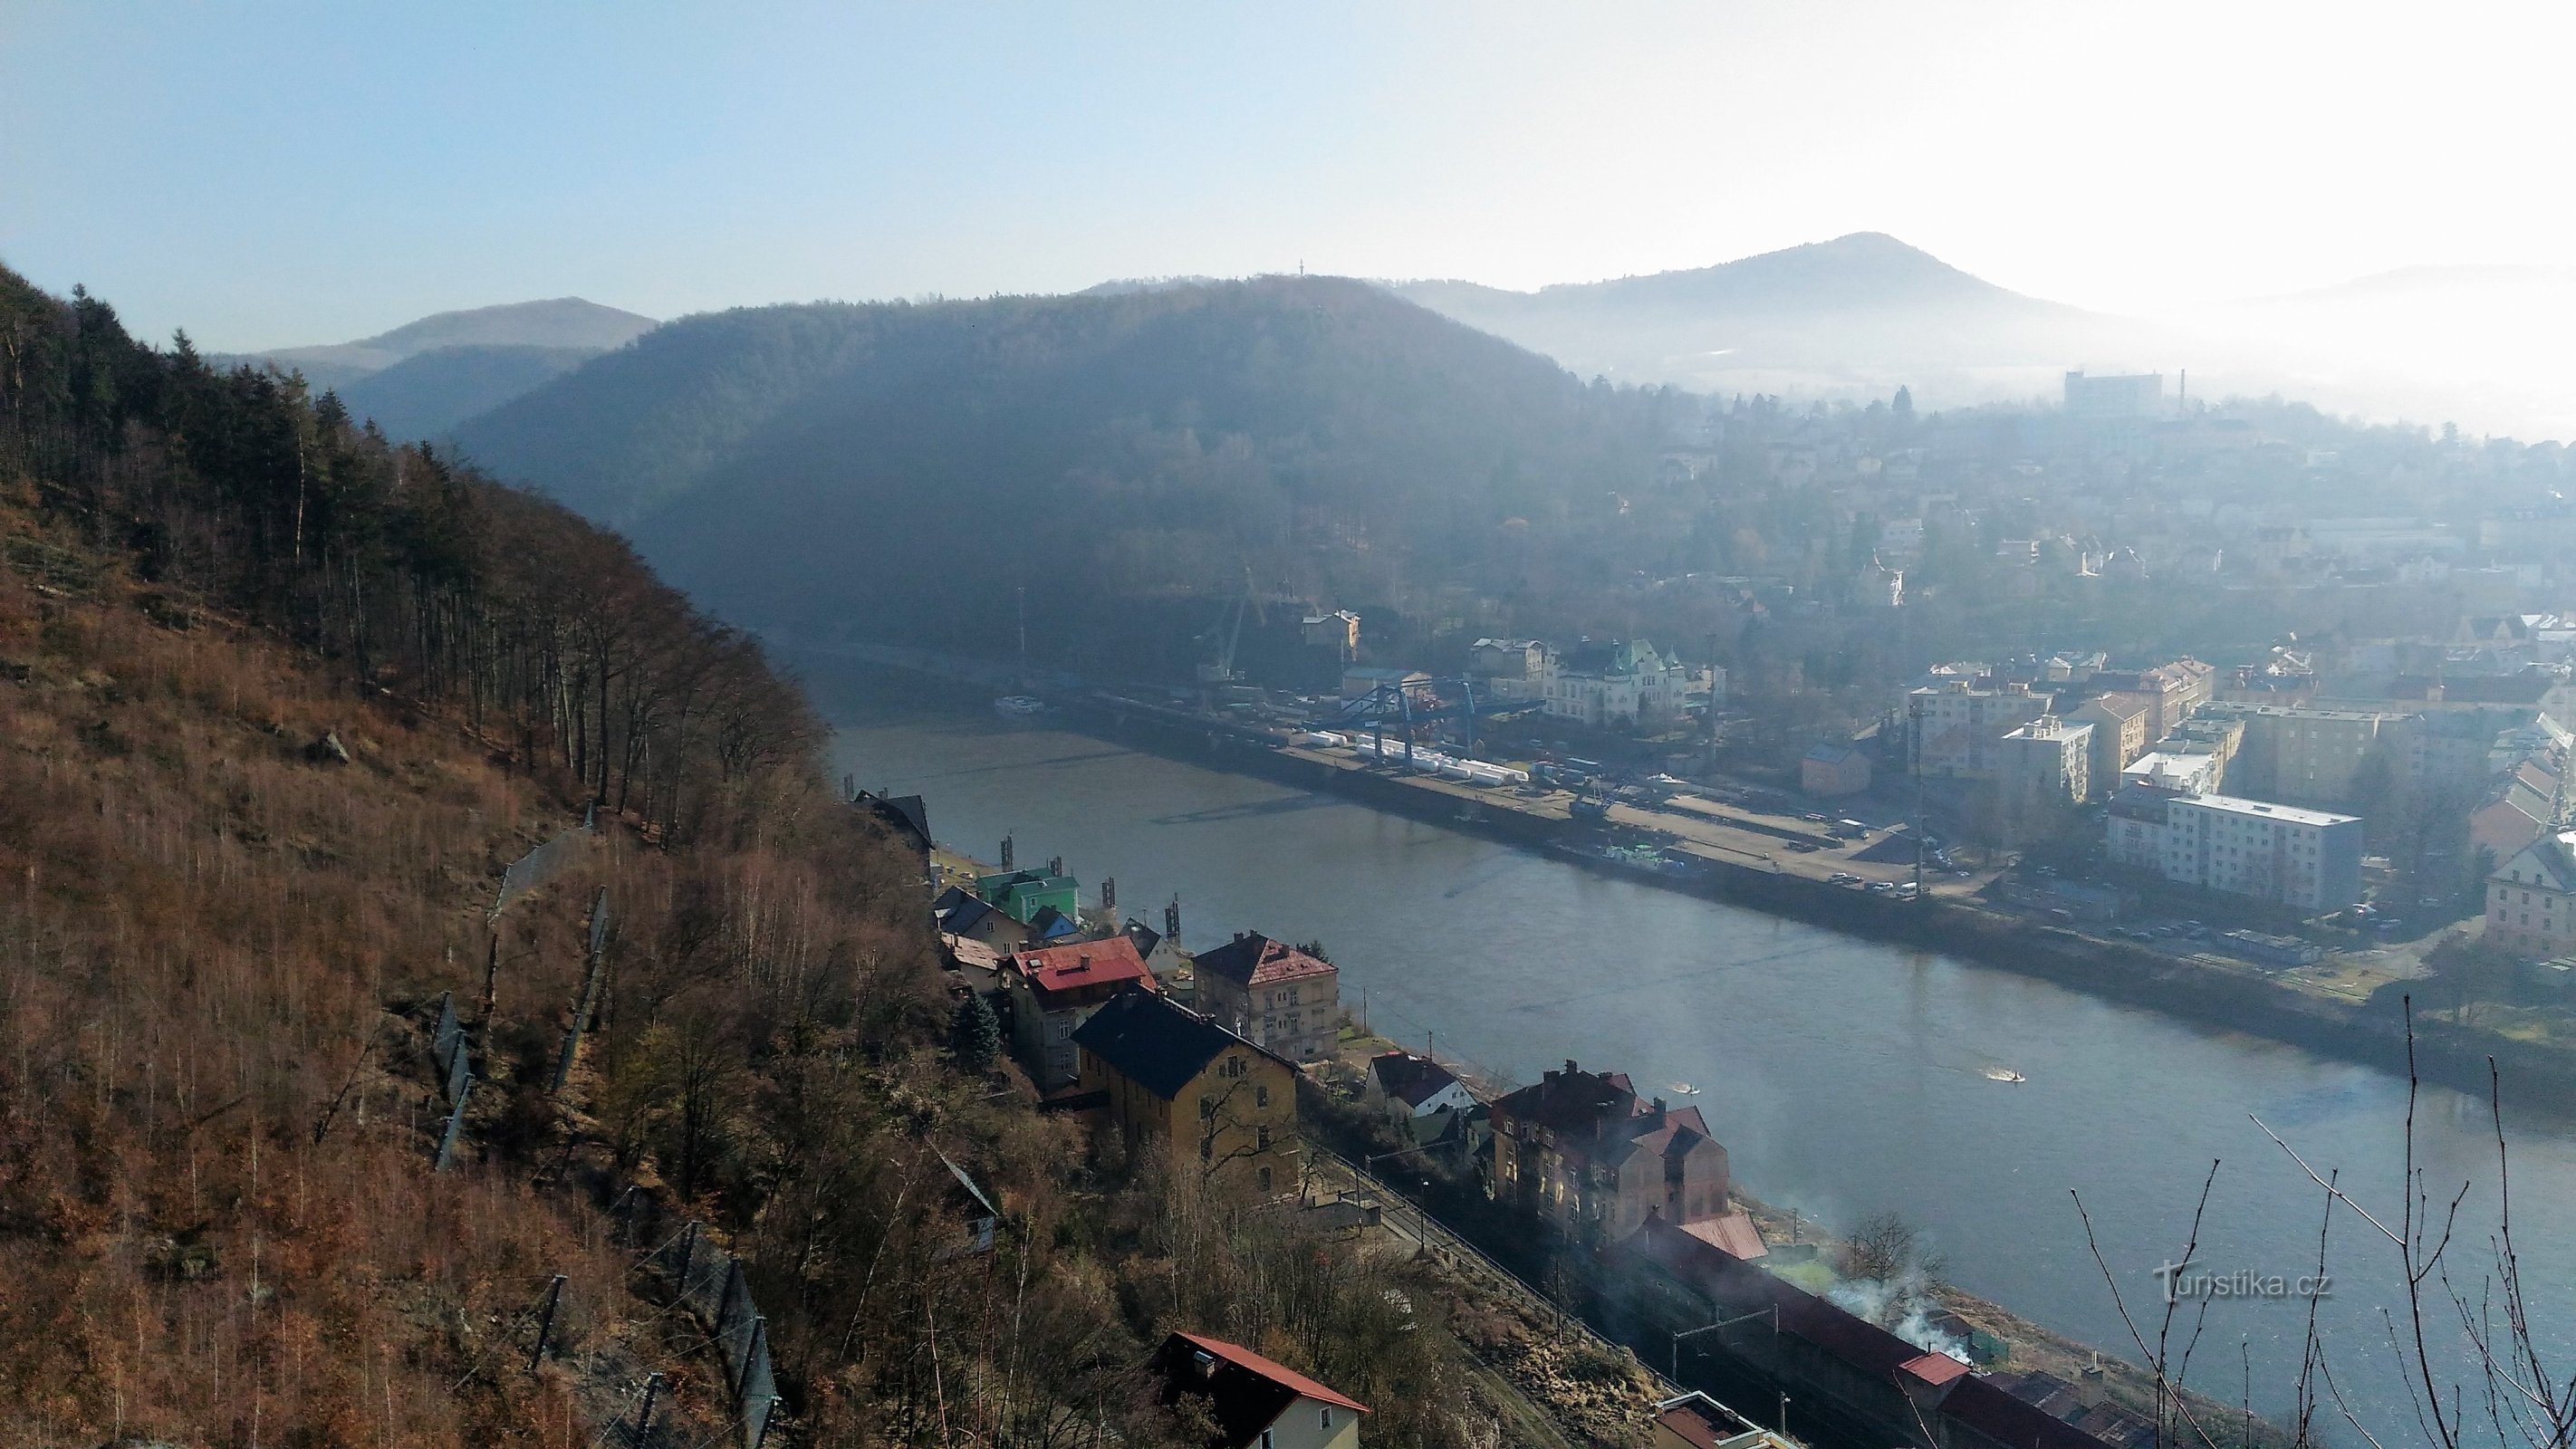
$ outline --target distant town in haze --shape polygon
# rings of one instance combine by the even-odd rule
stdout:
[[[1206,34],[1174,21],[1166,54],[1005,55],[1053,29],[906,45],[874,10],[801,53],[637,27],[574,48],[706,133],[645,143],[571,117],[476,141],[565,37],[522,15],[402,80],[457,110],[446,130],[354,81],[281,123],[264,81],[206,126],[294,131],[312,196],[257,226],[312,267],[290,317],[350,314],[349,340],[241,351],[239,248],[109,184],[119,146],[208,164],[175,121],[0,99],[8,172],[80,223],[0,221],[0,1443],[693,1449],[2568,1449],[2576,1304],[2576,1014],[2576,375],[2554,349],[2576,272],[2458,256],[2291,291],[2118,313],[2031,296],[1882,230],[1919,217],[1999,253],[2048,196],[1959,227],[1996,193],[1871,94],[1959,57],[1891,10],[1816,93],[1876,154],[1864,176],[1833,124],[1654,142],[1678,230],[1734,207],[1816,239],[1674,270],[1535,286],[1234,264],[979,296],[768,302],[776,277],[892,275],[926,245],[969,274],[1053,276],[1115,240],[1064,197],[1118,196],[1139,258],[1235,257],[1170,212],[1241,226],[1247,174],[1424,266],[1564,255],[1594,191],[1544,151],[1587,126],[1590,165],[1636,176],[1632,118],[1569,119],[1615,93],[1671,117],[1645,17],[1377,39],[1440,73],[1276,34],[1184,138],[1119,109],[1035,117],[1029,76],[1096,63],[1159,97]],[[1811,17],[1733,18],[1702,58],[1713,109],[1802,54]],[[1498,55],[1530,69],[1488,155],[1405,108],[1492,98]],[[160,312],[200,292],[240,333],[146,335],[117,304],[126,275]],[[2251,20],[2210,47],[2323,70],[2370,22],[2340,16],[2298,57]],[[1368,136],[1326,207],[1266,148],[1288,119],[1317,167]],[[2121,72],[2041,18],[1992,45]],[[2269,167],[2317,142],[2285,113],[2234,122]],[[855,92],[901,94],[901,125],[811,124]],[[1116,147],[1186,156],[1133,187],[1091,172]],[[149,93],[217,65],[135,39]],[[384,329],[469,281],[557,277]],[[1483,167],[1569,215],[1489,211]],[[2385,129],[2309,79],[2291,89],[2367,139]],[[2138,206],[2222,213],[2148,169]],[[2449,234],[2440,198],[2386,224],[2413,244]],[[2505,216],[2487,189],[2447,178],[2462,216]],[[361,200],[377,171],[404,180],[401,215]]]

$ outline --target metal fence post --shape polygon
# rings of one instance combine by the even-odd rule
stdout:
[[[434,1171],[444,1172],[451,1164],[458,1139],[462,1120],[475,1079],[469,1072],[465,1076],[446,1124],[434,1163]]]
[[[537,1372],[545,1353],[566,1281],[566,1275],[556,1274],[552,1279],[537,1338],[528,1363],[528,1372],[533,1375]]]
[[[684,1304],[690,1296],[689,1276],[699,1224],[693,1220],[685,1224],[681,1239],[680,1260],[676,1276],[678,1296]]]
[[[642,1405],[634,1440],[640,1449],[649,1445],[652,1415],[659,1389],[663,1381],[663,1375],[658,1371],[648,1374]]]

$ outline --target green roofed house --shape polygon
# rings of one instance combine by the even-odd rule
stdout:
[[[1046,871],[1023,870],[977,877],[974,895],[1024,925],[1032,924],[1042,910],[1051,907],[1066,919],[1079,920],[1079,881],[1053,869]]]

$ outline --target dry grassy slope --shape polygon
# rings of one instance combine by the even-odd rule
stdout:
[[[192,1443],[451,1445],[587,1443],[621,1386],[690,1347],[680,1325],[628,1293],[624,1254],[572,1192],[534,1187],[527,1170],[428,1171],[438,1110],[410,1003],[480,988],[485,905],[499,866],[569,819],[565,801],[496,767],[457,724],[331,693],[290,649],[152,591],[0,503],[0,1316],[0,1441],[94,1445],[123,1432]],[[505,1007],[535,1027],[569,991],[585,899],[575,884],[515,907]],[[567,1274],[568,1367],[526,1376],[524,1315],[553,1273]],[[317,764],[306,745],[336,730],[353,760]]]

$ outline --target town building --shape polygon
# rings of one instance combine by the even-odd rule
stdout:
[[[1079,919],[1079,882],[1061,871],[1061,862],[1052,862],[1046,871],[1020,870],[977,876],[973,894],[1022,924],[1035,924],[1041,911],[1051,909],[1067,919]]]
[[[2135,1414],[2062,1418],[2003,1390],[1994,1376],[1977,1374],[1957,1356],[1932,1351],[1738,1254],[1710,1236],[1656,1219],[1607,1251],[1612,1283],[1630,1312],[1665,1333],[1726,1322],[1743,1326],[1720,1333],[1719,1344],[1798,1402],[1830,1401],[1854,1426],[1851,1443],[1930,1444],[1956,1449],[2151,1449],[2158,1442],[2155,1423]],[[1680,1442],[1708,1449],[1684,1432]]]
[[[2207,791],[2215,793],[2231,785],[2231,765],[2241,752],[2245,733],[2244,720],[2229,715],[2212,713],[2189,718],[2167,731],[2153,743],[2153,751],[2171,758],[2199,756],[2209,760]],[[2238,793],[2252,794],[2249,788]]]
[[[2008,794],[2017,801],[2060,804],[2086,801],[2091,795],[2092,725],[2045,714],[2008,732],[1996,743],[1998,774]]]
[[[1191,958],[1180,949],[1177,935],[1155,931],[1133,917],[1124,922],[1122,933],[1133,945],[1161,988],[1170,993],[1190,975]],[[1190,1000],[1186,993],[1176,993],[1176,999]]]
[[[1423,1141],[1439,1135],[1442,1124],[1437,1120],[1446,1114],[1471,1112],[1477,1105],[1476,1099],[1450,1070],[1433,1059],[1401,1051],[1380,1054],[1371,1060],[1365,1098],[1382,1112],[1393,1125]]]
[[[1872,779],[1870,758],[1866,752],[1850,744],[1825,741],[1812,746],[1800,761],[1801,788],[1807,794],[1830,798],[1862,793],[1868,790]]]
[[[1114,996],[1075,1030],[1082,1096],[1095,1100],[1131,1152],[1158,1151],[1177,1173],[1194,1165],[1204,1176],[1240,1181],[1265,1196],[1299,1188],[1295,1065],[1156,993],[1129,990]]]
[[[1585,639],[1568,652],[1548,656],[1541,692],[1544,713],[1550,718],[1566,720],[1597,728],[1639,728],[1671,724],[1685,717],[1695,687],[1715,699],[1723,693],[1718,671],[1690,670],[1644,641],[1596,641]]]
[[[2160,751],[2152,751],[2131,762],[2120,774],[2119,786],[2144,785],[2171,793],[2196,794],[2217,793],[2220,783],[2217,773],[2218,758],[2212,755],[2166,754]]]
[[[936,928],[942,935],[968,940],[995,951],[1007,951],[1027,944],[1033,939],[1028,926],[961,888],[951,886],[933,901],[932,911]]]
[[[1925,776],[1964,779],[1993,779],[2001,765],[2000,741],[2007,732],[2042,716],[2050,700],[2017,683],[1983,689],[1957,679],[1935,687],[1918,688],[1908,695],[1910,746],[1917,767]]]
[[[2374,748],[2384,742],[2400,751],[2390,763],[2402,771],[2410,755],[2405,734],[2411,716],[2397,712],[2222,703],[2210,707],[2210,714],[2240,719],[2244,732],[2241,746],[2228,768],[2231,790],[2303,806],[2357,804],[2353,793],[2357,773]]]
[[[2090,763],[2093,780],[2107,782],[2118,778],[2131,762],[2147,752],[2153,736],[2149,728],[2156,702],[2139,694],[2115,691],[2090,700],[2068,713],[2067,719],[2093,726],[2093,757]]]
[[[1160,1400],[1167,1408],[1193,1400],[1216,1428],[1210,1449],[1359,1449],[1359,1418],[1369,1412],[1367,1407],[1248,1348],[1201,1335],[1177,1332],[1168,1337],[1148,1365],[1161,1384]]]
[[[1486,638],[1479,638],[1469,648],[1468,673],[1475,678],[1486,679],[1538,680],[1544,673],[1547,650],[1541,641]]]
[[[2468,818],[2468,842],[2472,851],[2483,851],[2492,862],[2507,862],[2527,846],[2563,825],[2565,796],[2560,774],[2541,759],[2531,758],[2495,778]]]
[[[1794,1442],[1757,1425],[1702,1392],[1694,1391],[1657,1402],[1656,1416],[1650,1428],[1650,1449],[1794,1449]]]
[[[1303,616],[1300,622],[1300,636],[1303,647],[1333,650],[1346,662],[1358,649],[1361,621],[1355,613],[1345,610]]]
[[[2576,830],[2546,835],[2532,842],[2498,866],[2488,880],[2486,942],[2498,948],[2542,960],[2565,956],[2576,950]]]
[[[1256,932],[1237,932],[1232,940],[1194,957],[1198,1009],[1242,1036],[1295,1061],[1318,1061],[1332,1054],[1343,1019],[1338,1002],[1338,968],[1329,961]]]
[[[1125,936],[1113,936],[1106,940],[1018,950],[1005,957],[999,974],[1010,1006],[1013,1049],[1042,1091],[1075,1084],[1079,1076],[1079,1058],[1073,1039],[1079,1026],[1113,997],[1134,988],[1153,989],[1154,976]]]
[[[2146,736],[2151,740],[2161,738],[2213,698],[2217,676],[2213,666],[2188,657],[2133,672],[2097,672],[2088,683],[2091,687],[2139,695],[2151,702]]]
[[[1641,1099],[1626,1075],[1583,1072],[1569,1059],[1562,1070],[1548,1070],[1542,1080],[1492,1103],[1496,1195],[1583,1241],[1611,1242],[1626,1237],[1654,1214],[1677,1225],[1727,1216],[1730,1185],[1727,1152],[1709,1133],[1697,1107],[1672,1109],[1661,1098]]]
[[[2154,870],[2176,883],[2265,900],[2312,912],[2336,909],[2360,899],[2363,822],[2357,817],[2229,796],[2184,794],[2131,784],[2114,798],[2106,825],[2106,852],[2115,863]]]

